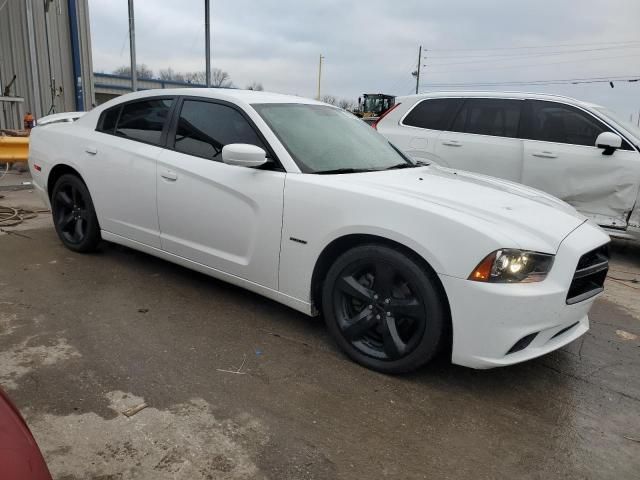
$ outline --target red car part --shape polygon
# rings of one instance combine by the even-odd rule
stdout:
[[[53,480],[37,444],[26,423],[17,408],[0,388],[0,479],[5,480]]]

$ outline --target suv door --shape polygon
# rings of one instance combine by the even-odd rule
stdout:
[[[162,248],[168,252],[212,268],[276,290],[282,221],[283,195],[285,175],[266,142],[246,116],[232,104],[186,96],[178,107],[169,136],[168,147],[159,158],[157,180],[159,217]],[[256,145],[266,150],[271,158],[266,168],[257,169],[228,165],[222,162],[222,147],[232,143],[243,143]]]
[[[603,155],[603,150],[595,146],[597,136],[602,132],[614,130],[590,113],[577,107],[553,101],[527,100],[522,132],[524,143],[523,183],[547,192],[567,202],[602,226],[623,228],[627,226],[627,220],[637,198],[640,181],[640,155],[624,138],[622,146],[611,155]]]
[[[377,126],[377,130],[384,135],[395,145],[407,154],[416,159],[424,158],[430,161],[432,157],[428,154],[435,153],[437,140],[443,130],[448,129],[463,100],[459,98],[434,98],[423,100],[414,105],[401,120],[399,126],[383,121]]]
[[[91,179],[91,192],[101,228],[106,231],[149,246],[160,248],[160,244],[156,198],[156,160],[162,151],[168,125],[169,114],[174,101],[173,97],[151,97],[146,99],[131,101],[106,110],[101,116],[96,129],[98,133],[93,134],[86,147],[88,179]]]
[[[523,101],[515,99],[485,98],[468,98],[458,112],[449,130],[441,134],[436,145],[435,154],[443,160],[443,164],[450,167],[484,174],[519,182],[521,178],[522,162],[522,141],[517,138]]]

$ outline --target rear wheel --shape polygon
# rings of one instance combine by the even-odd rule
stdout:
[[[428,362],[438,351],[447,321],[446,311],[435,274],[419,265],[412,259],[399,250],[384,245],[364,245],[348,251],[338,258],[329,270],[323,286],[322,304],[325,320],[330,331],[340,346],[350,358],[369,368],[386,373],[401,373],[416,369]]]
[[[71,174],[65,174],[58,179],[54,186],[51,199],[52,212],[55,229],[60,239],[67,248],[79,252],[90,252],[96,249],[101,239],[99,225],[88,189],[79,177]]]

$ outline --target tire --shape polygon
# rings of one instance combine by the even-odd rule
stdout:
[[[396,374],[415,370],[427,363],[438,353],[444,341],[449,320],[444,295],[434,272],[421,266],[398,249],[383,245],[369,244],[356,247],[342,254],[329,269],[322,288],[322,308],[327,327],[341,349],[354,361],[366,367],[383,373]]]
[[[58,179],[54,186],[51,198],[52,215],[56,231],[63,244],[72,251],[83,253],[95,251],[101,241],[99,224],[89,191],[84,183],[78,176],[71,174],[65,174]]]

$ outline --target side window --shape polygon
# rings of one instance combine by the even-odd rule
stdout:
[[[595,146],[596,136],[605,131],[611,131],[604,124],[590,115],[572,106],[554,102],[535,100],[531,100],[527,124],[524,134],[525,138],[542,141],[589,146]]]
[[[441,99],[433,99],[425,100],[417,104],[403,120],[403,124],[405,125],[434,130],[448,130],[452,119],[463,99],[443,98]]]
[[[517,137],[523,101],[518,100],[473,98],[467,100],[462,108],[458,113],[451,128],[452,131],[467,133],[514,138]]]
[[[116,135],[131,139],[153,144],[160,145],[162,131],[169,114],[173,99],[148,99],[146,100],[128,103],[124,105],[116,129]]]
[[[225,105],[196,100],[185,100],[182,106],[176,130],[174,147],[176,151],[200,157],[221,161],[221,156],[222,149],[225,145],[235,143],[242,143],[255,145],[266,150],[265,146],[253,128],[243,116],[235,109]]]
[[[115,129],[116,123],[121,109],[121,105],[111,108],[103,113],[99,124],[97,130],[102,132],[107,133],[113,134]]]

